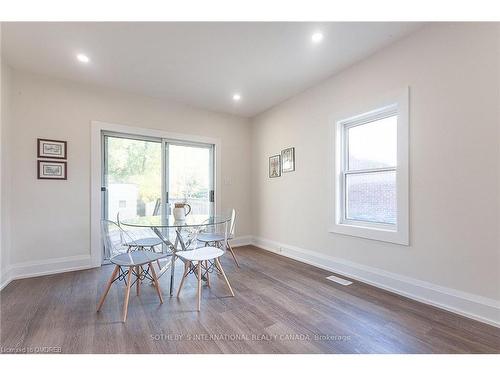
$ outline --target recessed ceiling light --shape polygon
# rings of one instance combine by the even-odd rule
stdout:
[[[316,44],[320,43],[323,39],[323,34],[320,32],[315,32],[312,36],[311,38],[312,42]]]
[[[235,93],[232,98],[234,102],[235,101],[237,102],[241,100],[241,95],[237,93]]]
[[[88,63],[90,62],[90,58],[86,55],[81,53],[80,54],[76,54],[78,55],[76,56],[78,60],[79,61],[83,63]]]

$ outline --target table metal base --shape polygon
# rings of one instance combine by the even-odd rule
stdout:
[[[170,276],[170,291],[169,293],[172,298],[173,294],[174,284],[175,268],[175,262],[177,258],[176,253],[178,251],[184,251],[187,247],[182,237],[181,232],[181,228],[176,228],[176,238],[173,244],[168,237],[168,235],[164,236],[160,229],[156,227],[152,227],[152,229],[155,233],[170,250],[171,254],[170,262],[160,269],[158,276],[159,279],[161,277],[168,271],[169,267],[171,271]],[[178,249],[179,243],[181,248]]]

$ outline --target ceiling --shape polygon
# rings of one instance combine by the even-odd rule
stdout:
[[[256,115],[317,83],[348,66],[420,28],[422,23],[383,23],[256,23],[153,23],[139,22],[99,23],[44,23],[30,22],[26,23],[2,23],[2,54],[9,64],[16,68],[61,78],[162,98],[168,98],[194,106],[249,117]],[[321,43],[315,44],[311,41],[312,34],[320,30],[324,37]],[[76,60],[77,53],[85,53],[91,59],[87,65]],[[240,102],[234,102],[232,97],[236,92],[242,96]]]

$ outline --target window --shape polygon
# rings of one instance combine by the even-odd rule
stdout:
[[[408,245],[408,108],[407,92],[405,94],[374,110],[343,119],[336,123],[335,187],[334,219],[331,230],[333,232]]]

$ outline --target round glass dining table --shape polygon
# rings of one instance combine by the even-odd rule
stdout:
[[[185,220],[180,221],[175,219],[172,215],[167,215],[145,216],[126,219],[122,219],[120,223],[125,226],[140,228],[150,228],[161,240],[165,245],[164,249],[171,257],[171,262],[162,268],[157,276],[160,277],[170,268],[170,296],[174,295],[173,294],[175,269],[176,252],[187,250],[192,239],[185,239],[182,235],[183,230],[191,229],[195,231],[200,230],[206,227],[227,223],[231,220],[229,216],[221,216],[199,215],[191,214],[186,216]],[[175,230],[175,241],[172,242],[169,235],[169,230]]]

